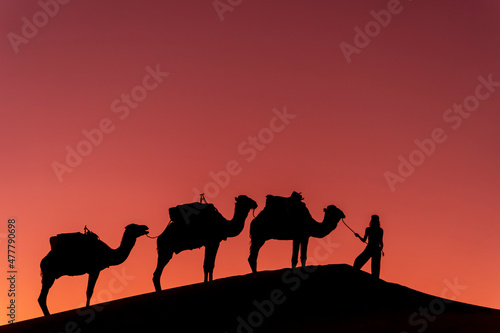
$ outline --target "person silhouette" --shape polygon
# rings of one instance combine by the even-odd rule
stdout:
[[[355,233],[355,236],[364,242],[368,241],[367,245],[363,252],[355,259],[353,267],[359,270],[365,265],[371,257],[371,271],[373,276],[379,278],[380,274],[380,270],[381,254],[383,254],[383,230],[380,226],[380,220],[378,215],[372,215],[370,220],[369,227],[366,228],[365,233],[363,239],[359,234]]]

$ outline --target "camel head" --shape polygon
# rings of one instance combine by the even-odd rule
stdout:
[[[334,205],[329,205],[328,207],[324,209],[325,215],[325,220],[330,220],[336,224],[340,221],[340,219],[344,218],[346,217],[344,213],[338,208]]]
[[[245,195],[241,195],[235,198],[236,204],[236,205],[240,205],[246,209],[250,210],[251,209],[256,209],[258,205],[257,204],[255,201]]]
[[[125,227],[125,234],[129,235],[131,237],[137,238],[143,235],[145,235],[149,233],[148,229],[150,229],[148,227],[144,225],[140,225],[136,224],[132,223],[134,224],[130,224]]]

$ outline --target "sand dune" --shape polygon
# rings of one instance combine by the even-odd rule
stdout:
[[[123,299],[0,327],[0,332],[53,332],[94,332],[157,332],[160,326],[164,332],[235,332],[242,333],[265,332],[432,332],[500,332],[500,311],[442,299],[398,285],[374,279],[367,273],[355,271],[349,265],[329,265],[325,266],[312,266],[295,270],[285,269],[219,279],[205,284],[201,283]]]

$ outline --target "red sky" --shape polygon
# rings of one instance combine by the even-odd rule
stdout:
[[[463,288],[445,296],[466,302],[500,309],[499,222],[500,168],[498,124],[500,119],[499,4],[484,0],[469,2],[417,0],[385,1],[245,1],[219,14],[211,1],[71,1],[56,8],[53,1],[45,0],[53,17],[45,14],[39,1],[0,1],[0,6],[1,51],[0,58],[1,152],[0,177],[1,251],[6,253],[7,219],[16,218],[17,321],[43,315],[36,302],[41,287],[39,262],[49,250],[49,238],[59,233],[82,231],[85,224],[113,248],[118,246],[125,226],[133,222],[148,225],[152,235],[160,234],[168,222],[168,207],[193,201],[198,188],[228,218],[232,217],[235,196],[245,194],[256,200],[261,211],[267,194],[288,196],[293,190],[301,191],[314,218],[322,220],[322,209],[332,203],[343,210],[351,227],[361,233],[373,214],[379,214],[386,236],[381,279],[440,296],[453,282]],[[156,241],[141,237],[125,264],[102,271],[96,286],[93,303],[154,291],[151,279],[156,262]],[[341,223],[323,243],[310,239],[309,264],[352,263],[364,246]],[[214,274],[217,278],[248,273],[249,218],[241,235],[221,243]],[[176,254],[165,270],[161,284],[167,288],[203,281],[203,249]],[[57,279],[48,297],[49,309],[54,313],[81,306],[85,300],[86,276]],[[291,241],[269,241],[260,252],[259,270],[288,268],[291,255]],[[232,160],[238,169],[217,186],[210,174],[220,174]],[[86,155],[67,164],[68,149],[78,150]],[[7,305],[7,280],[1,278],[0,299]],[[412,170],[400,165],[402,159],[418,164]],[[84,132],[93,134],[97,144],[89,145]],[[436,128],[442,142],[429,143]],[[355,48],[346,58],[341,46]],[[94,130],[101,125],[108,131],[101,136]],[[290,118],[274,121],[277,112]],[[424,152],[418,152],[417,140],[424,143]],[[355,35],[368,27],[370,36]],[[2,271],[7,275],[7,261],[2,261]],[[381,27],[373,15],[386,20]],[[7,322],[5,314],[1,316],[0,325]]]

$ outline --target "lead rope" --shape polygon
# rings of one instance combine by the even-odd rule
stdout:
[[[351,228],[350,228],[344,220],[344,218],[342,218],[342,221],[347,228],[356,235],[356,232]]]
[[[347,228],[356,235],[357,233],[351,228],[350,228],[344,220],[342,217],[342,221]],[[384,251],[383,253],[383,249],[381,252],[382,256],[385,256]],[[365,243],[366,245],[366,242],[362,240],[364,244]]]

